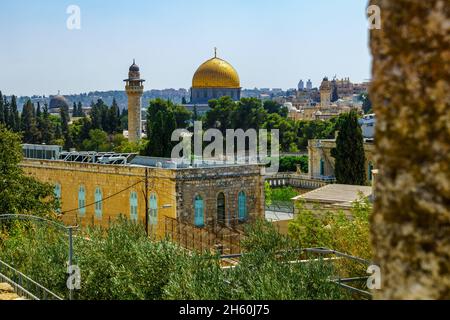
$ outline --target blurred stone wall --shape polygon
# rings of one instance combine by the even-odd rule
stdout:
[[[373,56],[373,81],[370,94],[377,116],[376,149],[376,161],[379,171],[377,179],[375,211],[372,220],[372,231],[375,254],[374,260],[381,267],[382,287],[376,294],[377,299],[450,299],[450,0],[372,0],[368,5],[378,5],[381,10],[381,29],[370,30],[371,38],[370,46]]]

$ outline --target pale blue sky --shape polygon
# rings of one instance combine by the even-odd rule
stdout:
[[[122,90],[128,67],[134,57],[141,68],[142,76],[147,80],[145,89],[180,88],[189,88],[193,74],[198,66],[213,55],[213,47],[218,46],[218,55],[232,64],[238,70],[243,88],[264,87],[280,87],[286,89],[296,86],[300,78],[311,79],[316,86],[323,76],[349,77],[357,83],[370,77],[370,57],[368,47],[368,31],[365,13],[367,0],[190,0],[148,0],[120,1],[92,0],[50,0],[44,1],[16,0],[2,2],[0,6],[0,90],[7,94],[27,95],[38,94],[55,94],[59,89],[63,95],[98,90]],[[66,28],[67,8],[71,3],[81,7],[81,30],[70,31]]]

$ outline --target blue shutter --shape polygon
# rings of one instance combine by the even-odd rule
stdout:
[[[370,161],[369,163],[368,170],[368,180],[371,181],[372,181],[373,177],[373,165]]]
[[[195,215],[194,222],[197,227],[203,227],[204,225],[204,203],[203,199],[199,196],[196,196],[194,204],[194,213]]]
[[[241,220],[245,220],[247,217],[247,205],[246,196],[245,192],[241,191],[238,196],[238,203],[239,219]]]
[[[151,225],[156,225],[158,221],[158,216],[157,218],[158,212],[157,214],[158,209],[157,200],[156,194],[152,193],[150,196],[150,200],[149,217],[149,221]]]
[[[95,193],[95,214],[98,219],[101,219],[102,217],[102,193],[100,188],[96,188]]]
[[[60,207],[61,205],[61,185],[57,183],[54,188],[54,194],[56,199],[60,202]],[[58,208],[57,211],[59,213],[61,212],[61,208]]]
[[[138,217],[138,204],[137,193],[135,192],[131,192],[130,195],[130,216],[131,220],[133,220],[137,221]]]
[[[79,214],[80,216],[84,216],[86,212],[86,208],[85,207],[86,203],[85,196],[86,198],[85,191],[85,187],[81,185],[79,188],[78,193],[78,200]]]

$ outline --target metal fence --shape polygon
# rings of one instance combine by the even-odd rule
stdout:
[[[241,252],[241,242],[243,235],[239,230],[226,227],[215,228],[217,230],[213,230],[206,228],[200,228],[190,224],[183,223],[175,219],[169,217],[165,217],[164,232],[166,237],[172,241],[187,249],[199,252],[216,250],[222,254],[236,254]]]
[[[11,266],[4,262],[0,260],[0,282],[3,282],[7,283],[13,287],[14,291],[17,295],[26,299],[33,300],[63,300],[63,299],[27,276]]]
[[[299,248],[291,251],[298,252],[299,259],[293,261],[289,261],[289,263],[308,263],[321,261],[333,263],[336,265],[343,261],[349,262],[350,261],[362,266],[371,266],[373,263],[367,260],[344,253],[334,250],[326,248]],[[364,299],[372,299],[372,293],[364,285],[370,277],[366,276],[342,276],[338,273],[331,279],[329,281],[354,294]],[[234,260],[238,264],[240,258],[246,253],[239,253],[235,254],[222,255],[220,259],[227,260]],[[318,259],[311,259],[310,254],[314,254],[320,258]],[[223,268],[232,268],[235,266],[226,266]]]

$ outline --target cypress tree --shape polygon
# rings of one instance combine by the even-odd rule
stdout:
[[[8,129],[11,129],[10,122],[10,104],[5,95],[3,98],[3,107],[4,119],[4,123]]]
[[[17,100],[16,96],[13,95],[11,99],[10,111],[9,120],[10,129],[15,132],[20,132],[20,118],[17,106]]]
[[[109,125],[109,133],[114,134],[112,133],[117,133],[121,131],[120,114],[120,109],[114,97],[113,102],[111,107],[108,111]]]
[[[336,148],[332,149],[331,155],[335,158],[335,174],[337,182],[341,184],[358,185],[364,185],[367,183],[366,178],[365,162],[364,143],[362,131],[358,123],[358,114],[354,110],[349,113],[342,115],[338,126],[339,130],[338,136],[336,140]]]
[[[40,104],[40,102],[37,102],[36,114],[36,118],[40,118],[42,114]]]
[[[194,105],[193,112],[193,121],[197,121],[199,119],[197,107],[198,106]]]
[[[23,107],[20,124],[21,124],[21,130],[23,134],[23,142],[26,143],[35,143],[36,141],[35,137],[37,129],[36,126],[33,109],[34,109],[33,102],[32,104],[31,100],[27,100],[27,101]]]
[[[77,106],[75,102],[73,102],[72,112],[72,116],[75,117],[79,117]]]
[[[0,93],[0,124],[5,124],[5,120],[4,103],[3,96],[1,90]]]
[[[79,117],[84,117],[85,115],[82,108],[82,103],[80,102],[78,102],[78,108],[77,112]]]
[[[50,115],[49,114],[47,105],[44,105],[43,111],[42,113],[42,117],[38,119],[39,123],[39,130],[40,128],[42,142],[46,144],[51,144],[54,139],[55,129],[53,124],[50,119]]]
[[[68,108],[62,108],[60,109],[61,129],[61,133],[64,139],[64,148],[67,150],[73,147],[73,141],[69,128],[69,121],[70,119],[69,112]]]

